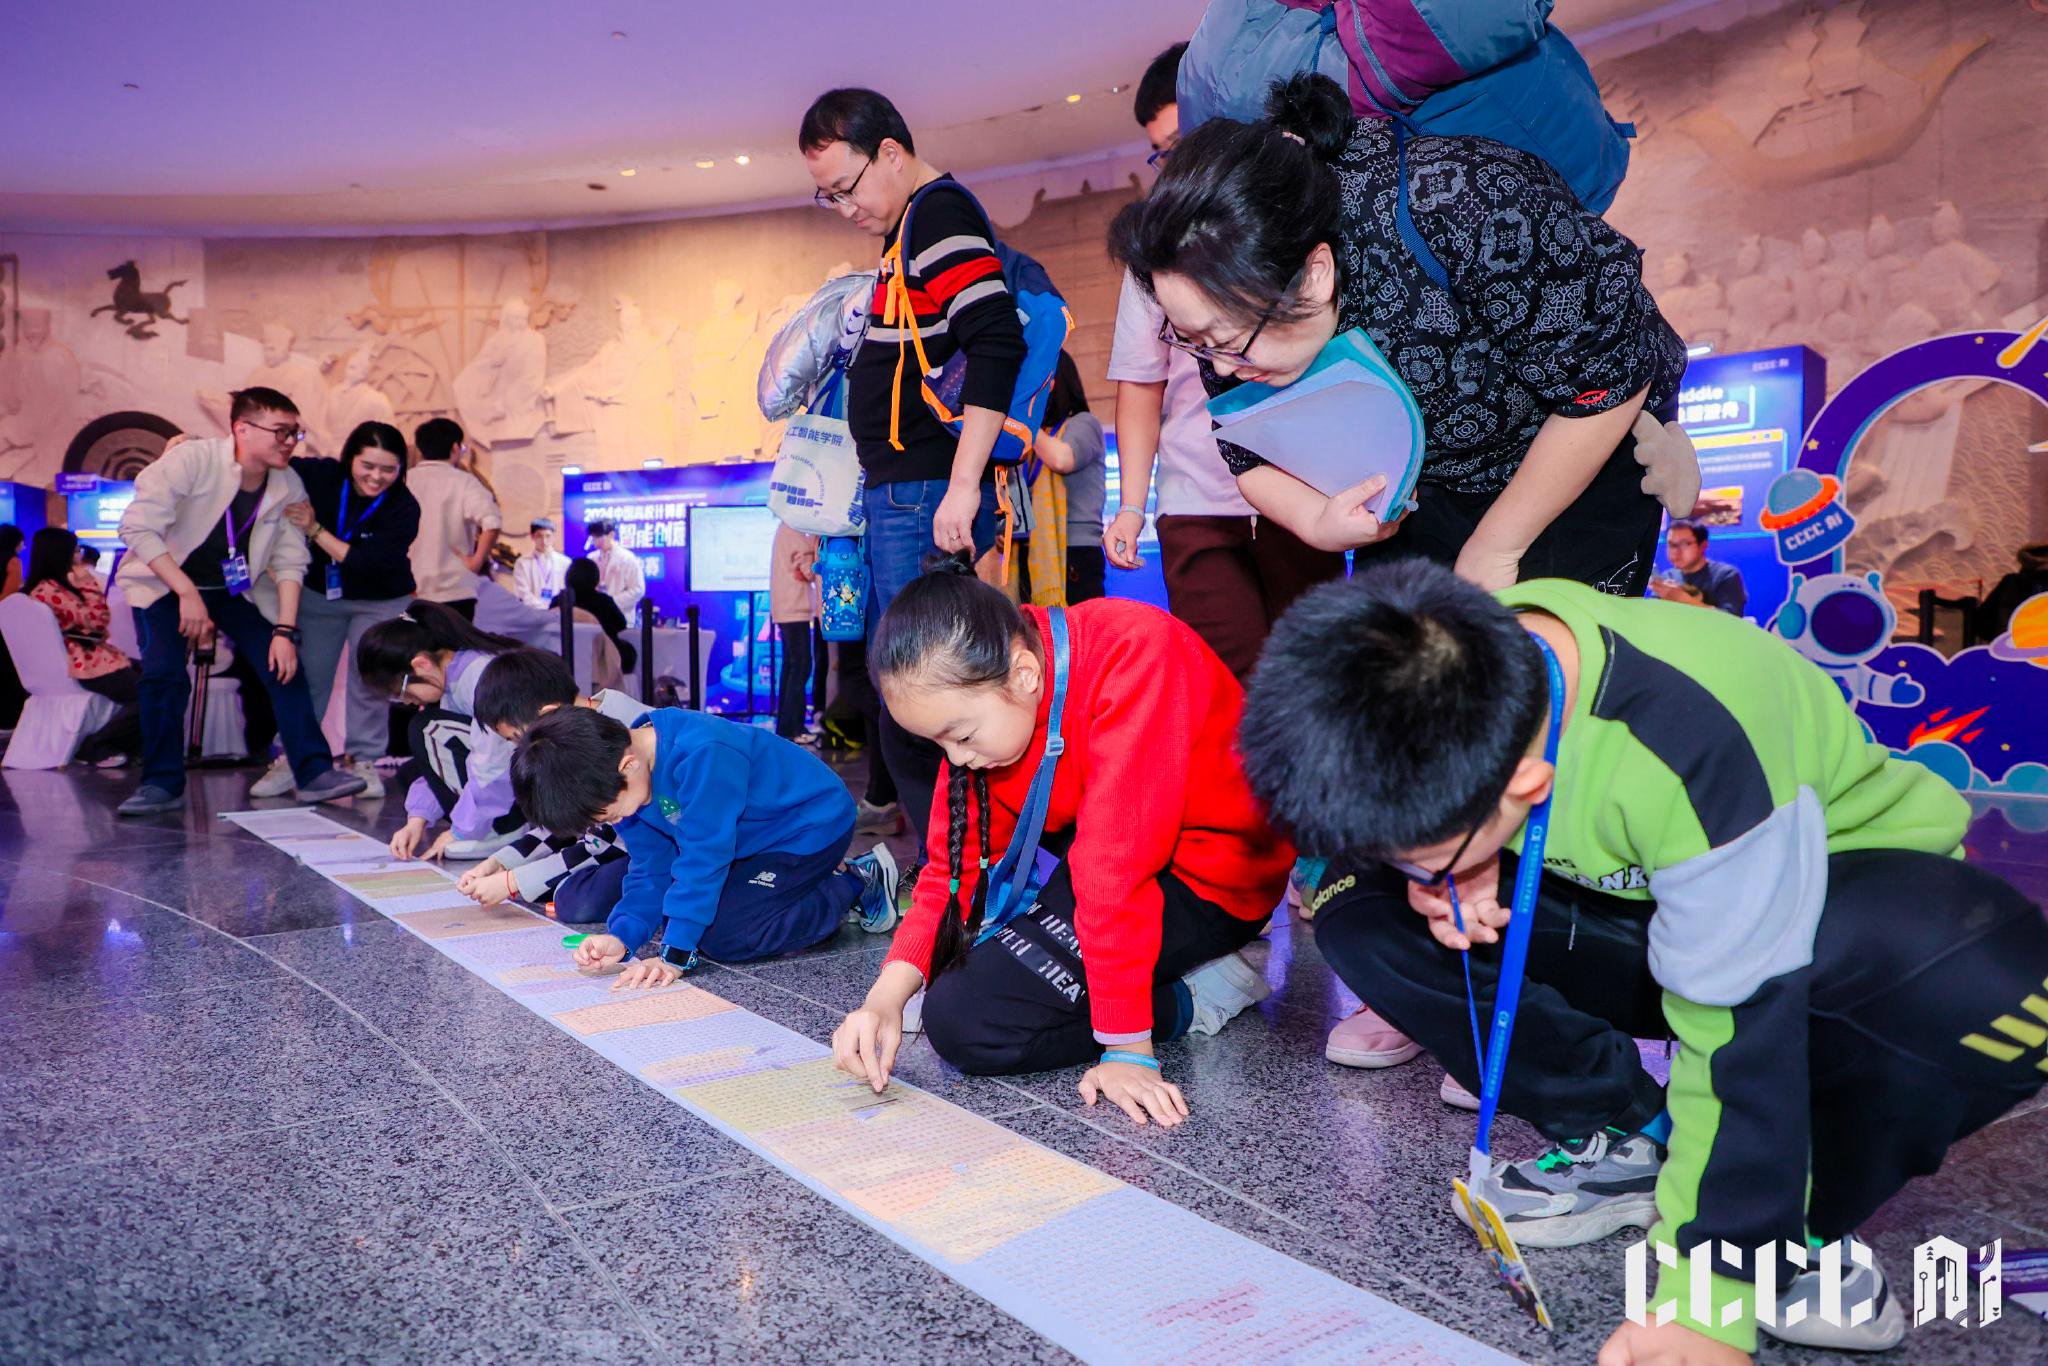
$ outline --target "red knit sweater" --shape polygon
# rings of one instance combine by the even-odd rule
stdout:
[[[1146,604],[1102,598],[1067,609],[1071,659],[1063,731],[1068,746],[1058,766],[1045,832],[1074,831],[1068,858],[1077,904],[1076,919],[1095,1031],[1106,1036],[1139,1034],[1153,1028],[1151,1002],[1164,910],[1157,876],[1169,870],[1198,895],[1246,921],[1264,920],[1282,896],[1295,851],[1269,828],[1236,759],[1235,738],[1243,701],[1242,687],[1212,650],[1185,624]],[[929,869],[893,942],[890,958],[927,972],[940,915],[948,898],[946,778],[942,773],[929,831]],[[1049,667],[1032,745],[1018,764],[990,772],[992,854],[1006,848],[1044,749],[1050,705],[1050,634],[1044,609],[1026,607]],[[973,895],[978,844],[970,810],[961,904]]]

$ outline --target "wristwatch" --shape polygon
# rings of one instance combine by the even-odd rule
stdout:
[[[685,973],[692,971],[700,964],[696,950],[684,950],[674,946],[665,946],[662,955],[663,961]]]
[[[296,645],[302,640],[302,633],[296,626],[279,624],[273,626],[272,636],[288,640]]]

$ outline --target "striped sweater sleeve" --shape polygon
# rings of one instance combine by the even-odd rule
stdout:
[[[983,219],[965,193],[940,191],[927,195],[912,212],[905,252],[910,300],[928,347],[933,336],[946,336],[968,358],[960,400],[965,404],[1007,412],[1026,349],[1021,323]]]
[[[584,837],[553,837],[528,852],[520,863],[510,869],[520,899],[530,902],[541,902],[570,874],[587,863],[602,863],[625,857],[626,852],[612,827],[605,824]]]

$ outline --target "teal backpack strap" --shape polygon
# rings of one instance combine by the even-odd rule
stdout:
[[[1064,607],[1047,609],[1052,643],[1052,693],[1045,750],[1034,776],[1011,841],[987,879],[984,924],[975,944],[985,942],[1033,902],[1027,893],[1049,810],[1057,764],[1064,751],[1063,715],[1069,681],[1070,645]]]

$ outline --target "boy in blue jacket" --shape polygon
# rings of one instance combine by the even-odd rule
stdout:
[[[566,707],[539,718],[520,741],[511,766],[513,785],[531,822],[559,836],[576,836],[609,822],[628,851],[629,869],[604,934],[589,936],[575,947],[577,965],[595,967],[624,960],[658,936],[659,954],[628,967],[613,989],[670,985],[703,955],[722,962],[752,961],[812,946],[833,935],[850,911],[858,910],[864,929],[882,934],[895,924],[896,864],[883,845],[850,862],[844,856],[854,833],[856,807],[849,790],[819,758],[768,731],[681,708],[651,711],[632,727],[587,707]]]

